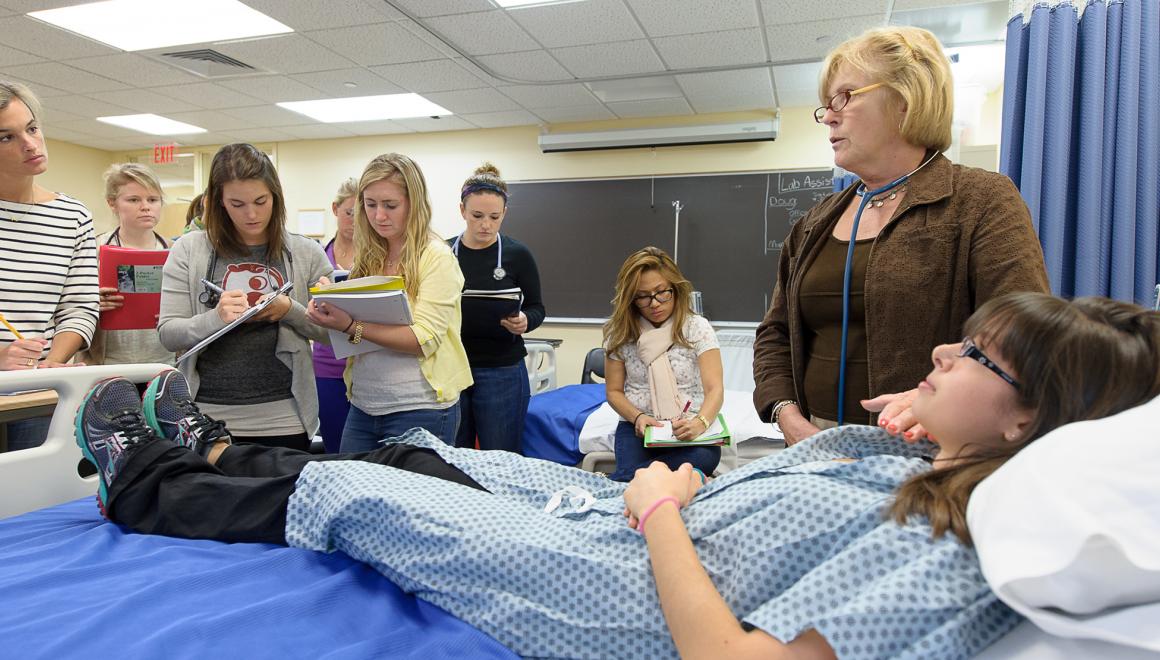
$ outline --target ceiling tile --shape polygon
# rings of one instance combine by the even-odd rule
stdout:
[[[73,141],[78,145],[110,152],[133,151],[137,149],[136,145],[130,142],[110,139],[98,138],[93,138]]]
[[[485,112],[515,110],[521,109],[519,104],[494,89],[488,88],[481,89],[429,93],[422,95],[433,102],[457,114],[473,112]]]
[[[797,0],[759,0],[766,24],[770,26],[826,20],[842,20],[846,17],[868,15],[875,15],[879,23],[884,22],[887,7],[891,0],[811,0],[804,2]]]
[[[355,122],[334,124],[332,125],[360,136],[370,136],[403,133],[410,133],[414,131],[391,120],[383,120],[379,121]]]
[[[769,109],[774,107],[774,99],[768,71],[764,69],[751,69],[745,70],[678,75],[677,79],[692,106],[698,113],[717,112],[756,109]]]
[[[540,47],[519,25],[512,20],[504,9],[484,12],[434,17],[424,20],[425,25],[439,34],[461,52],[472,55],[481,55],[531,50]]]
[[[38,62],[43,61],[43,58],[26,52],[0,45],[0,67]]]
[[[350,27],[304,33],[308,38],[363,66],[390,64],[439,59],[444,55],[405,28],[403,22]]]
[[[195,110],[196,106],[169,96],[141,89],[123,90],[105,92],[93,92],[88,96],[102,101],[134,109],[138,113],[150,113],[163,114]]]
[[[43,98],[41,104],[50,109],[59,109],[91,119],[100,116],[111,116],[129,114],[134,112],[133,108],[113,104],[85,96],[75,95],[58,96]]]
[[[773,67],[773,77],[779,107],[814,106],[818,105],[818,78],[821,67],[821,62],[777,66]]]
[[[409,91],[363,68],[352,68],[343,70],[298,74],[290,76],[294,80],[310,86],[331,97],[338,98],[398,93]],[[353,83],[353,87],[346,83]]]
[[[489,0],[393,0],[404,10],[417,17],[426,17],[487,11],[495,9],[495,5]]]
[[[170,86],[157,87],[154,91],[171,96],[202,108],[211,109],[252,106],[262,104],[263,100],[258,98],[218,84],[206,82],[188,85]]]
[[[602,106],[573,106],[569,107],[547,108],[536,109],[535,113],[544,120],[550,123],[575,122],[582,121],[592,121],[617,118],[611,112]]]
[[[205,146],[222,145],[234,142],[233,138],[222,133],[214,132],[209,132],[190,136],[180,136],[180,139],[174,141],[180,146]]]
[[[599,101],[595,98],[587,88],[580,84],[569,84],[565,85],[537,86],[514,86],[498,88],[500,91],[526,108],[532,109],[549,107],[556,108],[568,105],[588,106],[599,105]]]
[[[400,125],[417,132],[431,132],[457,130],[468,130],[476,128],[476,126],[458,117],[452,116],[450,117],[441,117],[437,119],[425,117],[421,118],[399,119],[394,121]]]
[[[693,109],[684,98],[678,99],[660,99],[611,103],[606,104],[608,108],[618,116],[623,118],[636,117],[655,117],[685,115],[694,114]]]
[[[90,119],[60,122],[59,127],[65,130],[84,133],[99,138],[122,139],[132,136],[142,135],[142,133]],[[47,133],[51,135],[51,127]],[[163,136],[157,136],[158,140]]]
[[[6,71],[20,78],[69,90],[74,93],[83,93],[121,89],[126,89],[128,85],[65,65],[57,62],[46,62],[41,63],[8,67]]]
[[[375,73],[410,91],[418,93],[479,88],[488,84],[471,73],[461,64],[462,60],[445,60],[439,60],[372,67]]]
[[[332,124],[312,124],[308,125],[280,127],[279,130],[293,136],[298,139],[330,139],[351,137],[356,134]]]
[[[162,85],[186,84],[200,82],[201,78],[171,66],[154,61],[143,55],[131,53],[120,54],[70,60],[66,63],[71,66],[119,81],[134,87],[147,87]]]
[[[359,0],[339,2],[319,2],[315,0],[246,0],[246,5],[300,32],[304,31],[361,25],[403,18],[401,14],[381,0]]]
[[[627,0],[648,35],[653,37],[760,27],[754,0],[717,0],[709,4],[701,0]],[[767,13],[766,20],[771,20]]]
[[[235,140],[253,143],[256,142],[269,142],[290,141],[294,139],[292,135],[277,129],[269,128],[255,128],[253,129],[244,129],[236,131],[220,131],[221,134],[231,137]]]
[[[202,127],[210,131],[234,130],[257,127],[261,124],[213,110],[198,110],[194,111],[170,113],[166,115],[170,118]]]
[[[768,26],[766,29],[771,60],[774,62],[824,58],[828,51],[847,39],[881,23],[881,15],[864,15],[802,23]]]
[[[246,121],[255,126],[266,126],[275,127],[299,125],[310,122],[311,119],[301,114],[272,105],[227,109],[221,111],[225,114]]]
[[[473,113],[462,115],[464,119],[481,128],[494,128],[527,125],[536,125],[541,123],[540,119],[529,112],[522,110],[486,113]]]
[[[581,78],[615,75],[635,74],[664,71],[665,67],[647,40],[630,41],[552,49],[552,54],[568,69],[576,76]]]
[[[310,100],[318,99],[320,95],[318,90],[285,76],[259,76],[221,81],[220,85],[272,103],[289,101]]]
[[[516,81],[551,81],[571,79],[572,75],[553,58],[546,50],[502,54],[478,57],[477,61],[483,66],[487,67],[496,75],[506,77]]]
[[[3,36],[4,45],[47,58],[56,60],[120,53],[117,49],[25,16],[0,18],[0,32]]]
[[[352,62],[300,34],[288,34],[252,40],[215,44],[214,49],[252,66],[269,71],[286,74],[312,72],[346,68],[351,66]]]
[[[653,42],[664,61],[670,69],[683,69],[756,63],[766,61],[766,54],[761,30],[756,28],[748,29],[655,38]]]
[[[30,80],[26,80],[10,74],[6,71],[0,71],[0,76],[11,82],[22,84],[30,88],[38,98],[43,99],[54,96],[68,96],[74,93],[62,90]]]
[[[71,143],[76,141],[92,138],[88,134],[73,130],[59,128],[51,124],[52,119],[50,118],[50,128],[45,131],[46,138],[50,140],[57,140]],[[50,149],[50,157],[51,155],[51,147]]]
[[[630,40],[645,37],[636,20],[620,0],[587,0],[583,2],[564,3],[557,5],[529,7],[510,12],[510,16],[543,46],[551,48]]]
[[[50,107],[42,105],[40,116],[42,123],[47,127],[51,127],[51,133],[55,134],[57,131],[56,127],[60,122],[81,120],[87,118],[82,114],[76,114],[67,110]]]

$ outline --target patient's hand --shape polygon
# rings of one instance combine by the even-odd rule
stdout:
[[[915,417],[911,409],[912,404],[918,393],[917,388],[900,393],[886,394],[861,402],[863,408],[871,412],[879,412],[878,425],[893,435],[900,435],[907,442],[914,442],[927,437],[926,431]]]
[[[639,515],[652,504],[665,497],[675,497],[682,508],[687,505],[697,491],[692,486],[695,481],[699,489],[700,479],[690,464],[684,463],[675,472],[662,462],[655,462],[644,468],[638,469],[624,494],[626,507],[625,512],[630,528],[636,528]]]

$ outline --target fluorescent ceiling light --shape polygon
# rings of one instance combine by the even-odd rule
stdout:
[[[291,28],[235,0],[108,0],[28,13],[31,17],[126,51],[136,51],[199,43],[247,38],[293,32]]]
[[[582,0],[493,0],[495,4],[502,8],[513,8],[531,6],[537,6],[568,3],[571,2],[577,2]]]
[[[153,114],[139,114],[133,115],[98,117],[97,121],[114,125],[152,135],[174,135],[203,133],[207,130],[190,124],[173,120]]]
[[[278,106],[310,117],[324,123],[355,122],[377,120],[448,115],[453,113],[417,94],[411,93],[369,96],[291,102],[278,102]]]

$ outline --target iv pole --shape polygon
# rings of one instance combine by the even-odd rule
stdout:
[[[683,208],[683,206],[680,200],[675,200],[671,203],[675,210],[674,227],[674,238],[673,259],[674,263],[678,263],[679,230],[679,221],[680,213]]]

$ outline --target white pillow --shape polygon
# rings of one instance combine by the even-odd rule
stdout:
[[[1056,429],[1019,453],[977,487],[968,505],[968,523],[987,582],[1002,600],[1048,632],[1065,637],[1097,639],[1160,652],[1160,398],[1109,418],[1076,423]]]

